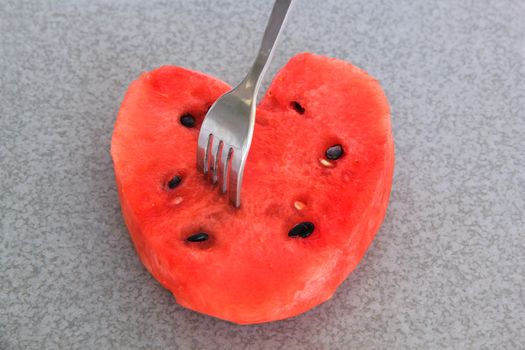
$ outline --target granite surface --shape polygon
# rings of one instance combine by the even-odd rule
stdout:
[[[367,70],[381,81],[391,102],[397,157],[394,184],[387,218],[363,261],[330,301],[299,317],[275,323],[242,327],[185,310],[146,271],[137,258],[120,214],[109,151],[112,126],[126,87],[140,72],[165,64],[177,64],[213,74],[232,84],[240,80],[255,54],[272,2],[268,0],[233,1],[48,0],[0,0],[0,349],[496,349],[525,349],[525,5],[524,1],[390,0],[315,1],[298,0],[269,73],[273,75],[295,52],[310,51],[346,59]]]

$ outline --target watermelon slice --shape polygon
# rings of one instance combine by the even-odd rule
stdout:
[[[361,70],[343,61],[306,53],[295,56],[277,75],[258,108],[252,147],[246,164],[241,207],[236,209],[196,169],[196,144],[200,125],[209,106],[231,87],[215,78],[179,67],[167,66],[142,74],[129,88],[116,121],[111,148],[122,211],[133,242],[143,263],[161,284],[173,293],[178,303],[190,309],[240,324],[258,323],[287,318],[304,312],[330,298],[336,289],[360,261],[378,229],[385,214],[393,176],[394,154],[388,103],[378,82]]]

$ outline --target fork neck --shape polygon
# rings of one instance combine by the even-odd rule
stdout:
[[[244,98],[255,99],[263,78],[265,72],[267,68],[269,60],[258,56],[247,75],[238,86],[236,89]]]

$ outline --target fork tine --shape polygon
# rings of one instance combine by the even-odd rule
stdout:
[[[222,154],[221,155],[219,167],[219,185],[221,189],[221,193],[225,193],[227,191],[228,177],[228,164],[230,159],[231,153],[231,147],[228,145],[223,144]]]
[[[240,201],[241,189],[243,173],[243,159],[242,154],[240,149],[234,148],[233,153],[230,157],[231,159],[231,166],[229,176],[229,193],[228,193],[231,204],[232,202],[236,207],[240,207]]]
[[[201,132],[198,139],[197,160],[197,165],[198,169],[202,171],[205,174],[207,174],[209,168],[208,164],[209,164],[208,160],[209,150],[211,143],[212,135],[209,133]]]
[[[218,167],[218,162],[220,155],[220,146],[224,143],[218,139],[214,137],[213,141],[212,142],[211,151],[209,152],[209,156],[212,169],[211,168],[212,174],[212,183],[215,184],[217,183],[218,173],[217,169]]]

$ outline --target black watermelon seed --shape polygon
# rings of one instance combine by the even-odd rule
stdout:
[[[305,108],[304,108],[296,101],[292,101],[291,104],[292,108],[298,112],[300,114],[304,114],[305,112]]]
[[[188,128],[193,128],[195,125],[195,117],[192,115],[188,113],[186,113],[180,117],[180,120],[181,124]]]
[[[192,242],[202,242],[208,240],[209,236],[207,233],[202,232],[191,235],[187,239],[187,241]]]
[[[289,232],[288,235],[290,237],[298,237],[305,238],[311,235],[313,232],[315,228],[314,224],[311,222],[301,222],[293,227]]]
[[[181,183],[182,179],[180,176],[174,176],[167,184],[167,185],[169,189],[173,189],[175,188]]]
[[[326,150],[325,155],[327,159],[332,160],[336,160],[340,158],[344,153],[344,151],[342,145],[338,144],[331,146]]]

